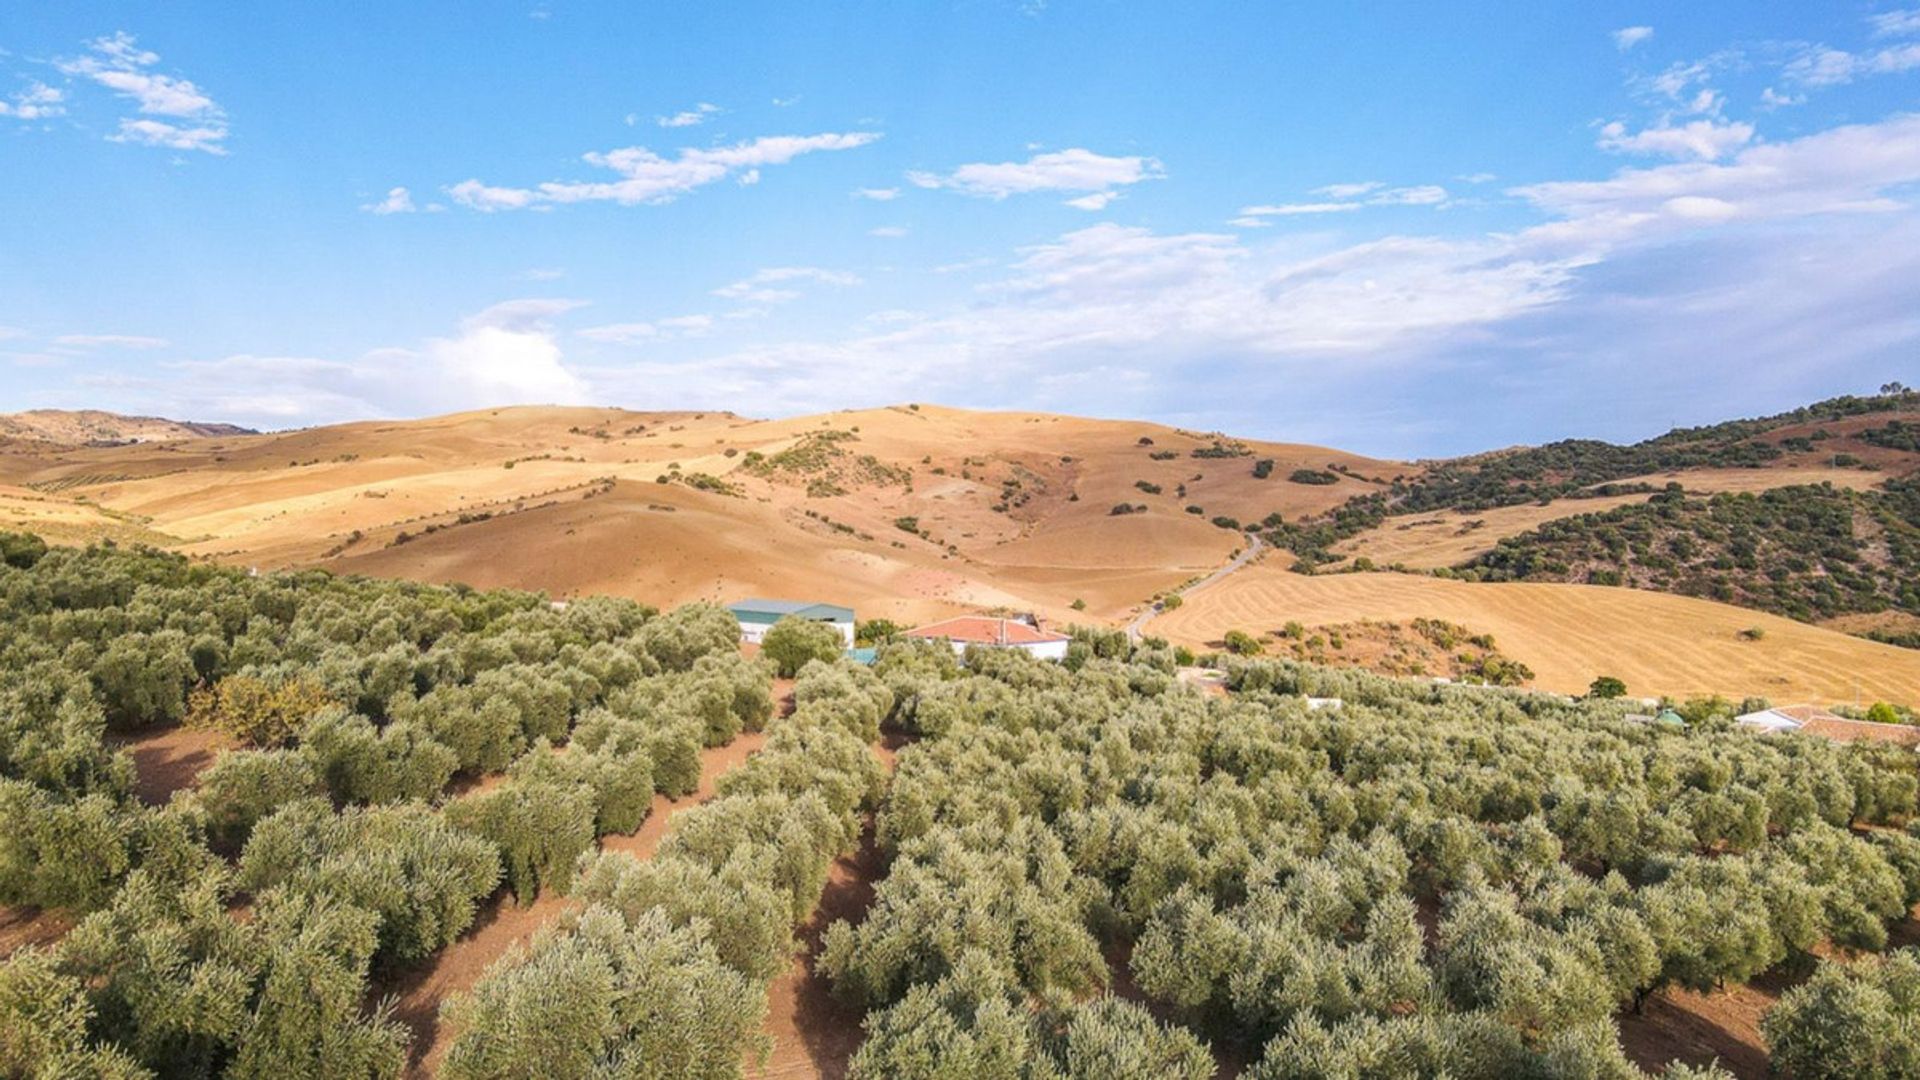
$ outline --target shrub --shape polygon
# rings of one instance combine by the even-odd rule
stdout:
[[[471,992],[454,998],[443,1009],[444,1022],[455,1032],[442,1073],[451,1080],[528,1076],[584,1076],[609,1067],[617,1074],[714,1080],[738,1076],[744,1054],[754,1044],[766,1006],[763,992],[720,961],[707,935],[697,927],[673,928],[659,909],[649,910],[631,923],[605,907],[590,907],[569,927],[543,931],[528,949],[514,951],[492,966]]]
[[[1590,685],[1588,692],[1588,697],[1600,700],[1612,699],[1622,697],[1627,693],[1627,688],[1624,682],[1616,677],[1603,675],[1595,678]]]
[[[336,815],[323,800],[308,800],[288,805],[256,824],[240,857],[238,882],[255,893],[279,887],[292,894],[331,898],[374,912],[379,918],[377,959],[404,964],[416,961],[455,940],[472,922],[479,899],[492,892],[500,880],[500,861],[492,842],[460,833],[436,811],[417,803],[371,808],[351,808]]]
[[[783,678],[792,678],[811,661],[818,660],[830,663],[841,656],[844,646],[840,633],[833,625],[788,615],[781,618],[765,633],[761,645],[761,656],[772,662],[778,675]]]
[[[324,687],[307,677],[293,677],[271,680],[235,673],[210,686],[196,689],[187,700],[186,725],[216,731],[256,747],[277,747],[293,742],[308,719],[334,704]]]
[[[1224,645],[1228,652],[1238,656],[1254,656],[1262,652],[1262,646],[1256,638],[1242,630],[1235,629],[1225,632]]]
[[[1275,463],[1273,459],[1261,459],[1254,464],[1252,474],[1256,479],[1265,479],[1270,476],[1274,468]]]
[[[1808,982],[1786,992],[1762,1023],[1773,1069],[1795,1080],[1832,1080],[1903,1075],[1920,1057],[1920,1028],[1914,1021],[1920,1006],[1920,952],[1904,948],[1884,958],[1866,957],[1852,963],[1824,961]]]
[[[216,844],[234,851],[242,844],[255,823],[284,805],[316,794],[320,789],[319,777],[310,761],[296,750],[279,750],[222,752],[200,776],[194,797],[206,813],[208,836]]]
[[[1288,478],[1293,483],[1306,485],[1321,486],[1331,485],[1338,482],[1339,477],[1335,472],[1306,468],[1292,470]]]
[[[573,864],[592,845],[595,835],[595,800],[590,789],[538,780],[513,780],[492,791],[455,800],[445,807],[446,820],[460,830],[488,840],[497,850],[505,869],[507,882],[521,906],[532,905],[542,886],[564,892],[570,887]]]

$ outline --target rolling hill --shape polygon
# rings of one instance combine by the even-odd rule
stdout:
[[[982,607],[1032,612],[1056,622],[1124,623],[1157,598],[1221,567],[1255,528],[1277,549],[1152,623],[1151,632],[1201,646],[1233,627],[1257,633],[1294,621],[1331,625],[1365,619],[1443,618],[1498,638],[1502,651],[1536,671],[1538,686],[1578,690],[1597,673],[1620,674],[1638,693],[1713,691],[1850,701],[1856,688],[1909,700],[1920,685],[1920,654],[1706,600],[1568,582],[1500,586],[1401,573],[1330,573],[1390,566],[1452,575],[1506,541],[1591,511],[1636,510],[1674,482],[1692,497],[1820,483],[1870,496],[1920,463],[1920,454],[1871,436],[1920,413],[1920,400],[1899,396],[1842,399],[1777,417],[1678,432],[1628,448],[1573,442],[1438,462],[1409,463],[1142,422],[909,405],[763,421],[722,413],[527,406],[265,434],[187,431],[116,446],[0,435],[0,528],[29,528],[57,542],[140,542],[259,569],[316,565],[340,572],[545,590],[556,597],[609,592],[663,606],[759,593],[850,602],[863,616],[915,622]],[[1769,628],[1761,642],[1733,638],[1760,622]]]

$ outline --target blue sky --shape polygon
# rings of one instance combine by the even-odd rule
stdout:
[[[622,5],[525,0],[353,10],[183,3],[7,5],[0,25],[0,408],[95,407],[276,427],[544,401],[781,414],[909,401],[1139,417],[1400,456],[1444,454],[1577,435],[1626,439],[1920,375],[1920,11],[1887,4],[1136,4],[978,0],[939,4]]]

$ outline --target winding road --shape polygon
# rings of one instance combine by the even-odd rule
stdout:
[[[1260,554],[1267,547],[1257,534],[1246,533],[1247,543],[1229,562],[1218,568],[1201,580],[1179,590],[1174,594],[1183,597],[1205,590],[1244,566]],[[1129,638],[1138,640],[1147,624],[1161,612],[1163,601],[1156,601],[1139,613],[1125,628]]]

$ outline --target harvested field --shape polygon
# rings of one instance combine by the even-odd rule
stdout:
[[[1598,674],[1621,677],[1633,695],[1760,694],[1779,702],[1841,702],[1911,699],[1920,681],[1920,652],[1884,645],[1777,617],[1702,600],[1622,588],[1542,583],[1479,584],[1392,573],[1297,575],[1267,561],[1247,568],[1154,621],[1151,632],[1199,648],[1213,647],[1230,628],[1265,635],[1293,619],[1312,626],[1366,619],[1403,621],[1418,617],[1442,618],[1493,634],[1501,650],[1535,670],[1537,688],[1581,693]],[[1766,631],[1761,641],[1744,640],[1740,631],[1757,625]]]

